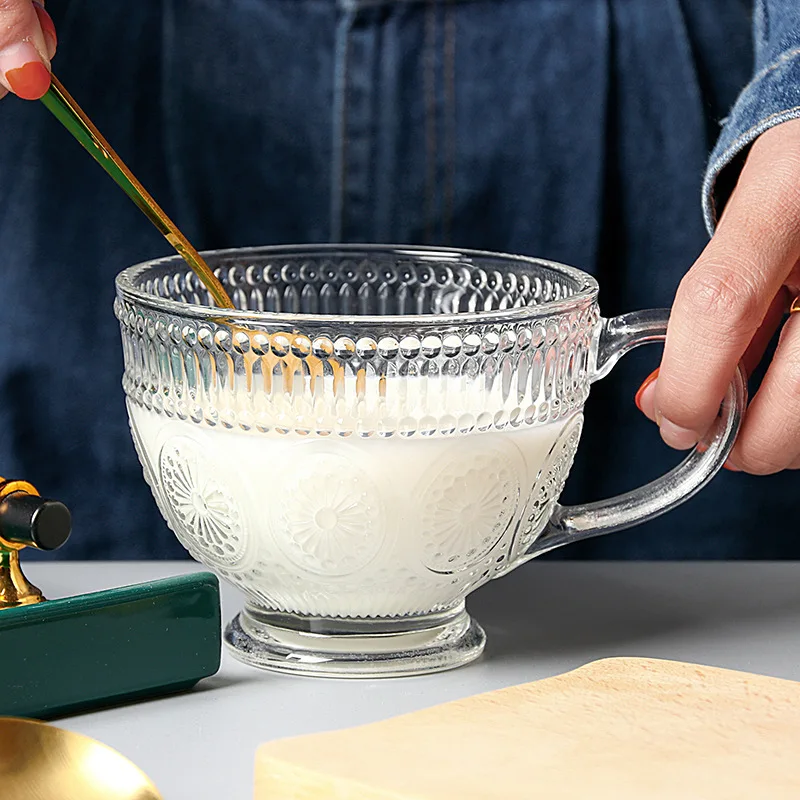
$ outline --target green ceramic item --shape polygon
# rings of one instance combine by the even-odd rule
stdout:
[[[0,610],[0,715],[45,719],[183,690],[218,672],[221,652],[221,623],[218,579],[210,573],[195,573],[142,584]]]

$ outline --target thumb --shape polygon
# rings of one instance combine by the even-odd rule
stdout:
[[[49,21],[49,16],[42,9],[41,14],[31,0],[0,0],[0,81],[4,87],[22,98],[31,100],[40,98],[49,88],[50,82],[48,44],[40,19]]]

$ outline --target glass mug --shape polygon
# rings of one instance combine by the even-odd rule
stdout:
[[[252,665],[294,673],[339,676],[409,675],[448,669],[478,658],[485,644],[484,632],[465,610],[466,595],[539,554],[580,539],[627,528],[671,509],[703,487],[723,465],[734,443],[746,400],[741,373],[732,382],[712,435],[676,468],[645,487],[609,500],[568,508],[557,503],[579,443],[589,388],[633,347],[665,339],[668,311],[644,311],[606,320],[599,315],[596,280],[577,269],[533,258],[421,247],[312,245],[218,251],[206,256],[237,307],[234,312],[213,307],[204,288],[177,256],[135,265],[118,275],[115,311],[121,325],[125,364],[124,385],[132,435],[148,483],[167,523],[191,555],[245,593],[245,608],[226,626],[225,641],[237,658]]]

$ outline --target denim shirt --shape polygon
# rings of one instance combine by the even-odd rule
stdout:
[[[752,0],[200,0],[151,0],[135,3],[75,0],[51,4],[60,42],[55,71],[123,158],[197,247],[203,249],[273,243],[345,241],[449,245],[535,255],[581,267],[599,278],[604,315],[669,305],[680,280],[709,239],[698,202],[699,178],[708,169],[706,210],[721,206],[748,145],[763,128],[798,113],[800,18],[796,0],[762,0],[756,16],[756,78],[734,102],[753,73]],[[160,517],[133,449],[120,385],[121,347],[112,307],[114,274],[132,263],[170,252],[164,240],[40,104],[11,98],[0,103],[0,394],[0,475],[25,478],[70,507],[76,528],[68,547],[46,558],[179,558],[184,551]],[[800,558],[800,539],[786,522],[794,511],[797,476],[789,471],[767,478],[723,472],[691,502],[630,532],[591,539],[552,555],[567,558]],[[632,403],[635,389],[658,362],[659,348],[641,348],[592,387],[580,449],[562,500],[571,503],[610,497],[666,472],[679,460]],[[710,163],[721,120],[733,105]]]
[[[800,117],[800,3],[796,0],[755,0],[753,20],[754,53],[755,63],[753,77],[741,92],[729,115],[722,122],[722,131],[710,157],[703,184],[703,210],[707,228],[711,234],[733,187],[744,157],[752,142],[761,134],[777,124]]]

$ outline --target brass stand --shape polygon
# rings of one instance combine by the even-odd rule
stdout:
[[[26,481],[0,479],[0,610],[39,603],[45,599],[41,591],[28,581],[21,569],[19,551],[28,546],[43,550],[53,550],[61,546],[70,535],[71,523],[69,512],[63,504],[42,498],[34,486]]]
[[[41,591],[26,578],[21,569],[18,549],[5,549],[9,546],[4,540],[0,539],[0,609],[29,605],[40,602],[45,599]]]

